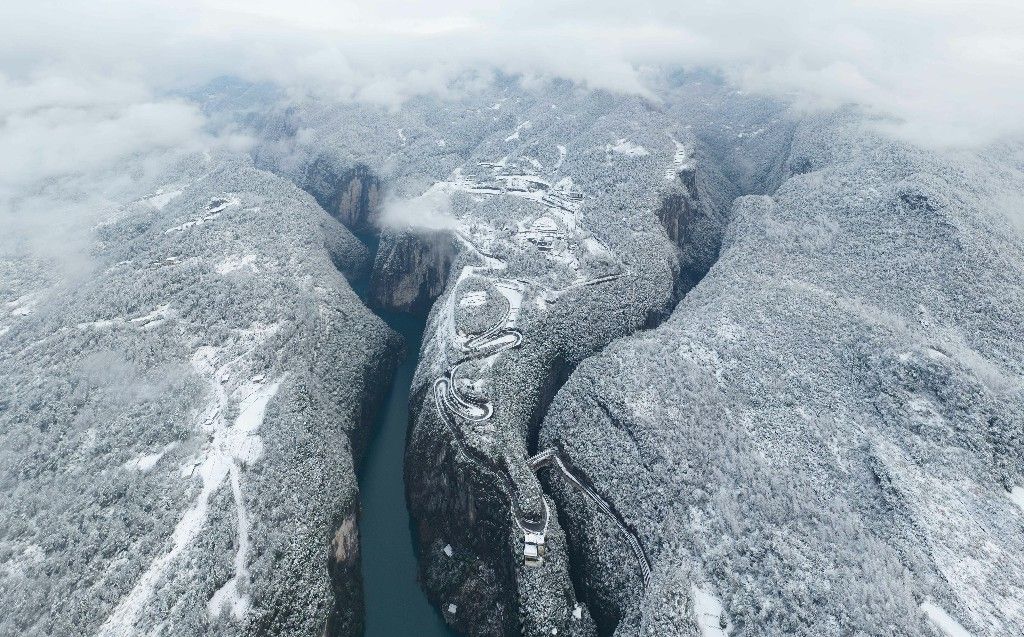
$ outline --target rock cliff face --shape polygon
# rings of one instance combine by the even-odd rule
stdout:
[[[36,292],[22,311],[2,317],[0,381],[5,389],[0,412],[0,551],[5,568],[0,573],[0,633],[13,635],[256,634],[321,634],[329,617],[343,634],[358,634],[362,622],[354,461],[366,436],[365,427],[397,356],[398,338],[364,307],[336,268],[365,269],[366,249],[294,185],[239,161],[199,161],[195,169],[171,175],[164,190],[125,206],[95,231],[92,275],[86,280]]]
[[[457,251],[455,240],[449,231],[427,231],[423,232],[385,232],[381,237],[370,281],[370,300],[374,307],[420,315],[425,315],[444,289]]]
[[[321,157],[309,164],[297,180],[298,185],[312,194],[323,209],[354,233],[363,235],[376,233],[381,200],[381,186],[379,180],[366,165],[341,166],[326,157]]]
[[[628,554],[572,489],[552,483],[579,561],[581,596],[595,612],[603,635],[939,634],[1024,635],[1022,608],[1024,453],[1023,319],[1024,240],[1001,211],[1024,192],[1020,166],[1005,160],[937,154],[877,137],[855,121],[838,118],[802,124],[794,141],[785,183],[771,196],[742,198],[734,207],[719,261],[661,327],[618,342],[580,366],[557,396],[541,428],[541,445],[559,447],[635,528],[653,567],[652,583],[646,594],[623,594],[623,572],[632,568]]]

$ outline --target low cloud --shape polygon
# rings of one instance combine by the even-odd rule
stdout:
[[[487,3],[453,0],[417,3],[399,0],[344,2],[321,0],[183,0],[179,2],[108,0],[101,4],[79,0],[59,3],[12,0],[0,13],[0,63],[12,75],[58,69],[91,70],[95,75],[135,80],[157,90],[183,86],[224,74],[274,82],[298,91],[314,91],[328,98],[362,100],[392,107],[417,94],[449,92],[452,81],[470,70],[567,78],[595,88],[648,94],[644,70],[653,67],[709,67],[720,71],[744,89],[784,96],[810,109],[852,103],[900,121],[899,132],[936,145],[972,145],[1024,131],[1024,4],[1011,0],[844,0],[826,3],[807,0],[718,0],[613,2],[608,0],[571,0],[555,4],[533,0]]]
[[[390,198],[384,202],[379,220],[382,227],[399,230],[407,230],[415,232],[425,232],[456,229],[459,225],[458,221],[451,213],[451,194],[442,188],[432,188],[420,196],[408,199]]]
[[[1008,0],[844,0],[832,3],[803,0],[668,1],[567,0],[556,4],[534,0],[485,3],[467,0],[408,1],[256,0],[104,0],[10,0],[0,5],[0,220],[6,231],[0,243],[38,239],[33,228],[51,229],[135,192],[177,156],[223,142],[195,105],[174,96],[222,74],[276,83],[289,92],[335,100],[357,100],[394,108],[411,97],[424,94],[449,95],[501,71],[529,78],[561,77],[595,88],[652,96],[646,78],[657,77],[659,69],[700,67],[716,70],[745,90],[780,96],[800,108],[813,109],[852,104],[889,119],[893,132],[935,146],[975,146],[1024,132],[1024,3]],[[448,223],[442,202],[393,202],[393,219],[422,227]]]
[[[65,271],[81,270],[88,265],[84,254],[89,244],[89,227],[111,213],[120,204],[153,188],[168,168],[183,157],[222,145],[226,141],[205,130],[205,119],[196,105],[173,97],[157,95],[147,84],[119,78],[72,76],[56,73],[21,79],[0,75],[0,196],[0,254],[29,254],[49,260],[52,266]]]

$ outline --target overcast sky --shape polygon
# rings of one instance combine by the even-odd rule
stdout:
[[[163,157],[181,150],[216,143],[203,133],[203,119],[194,106],[166,96],[168,91],[224,74],[280,83],[295,91],[316,91],[328,98],[365,100],[392,107],[415,93],[443,92],[448,80],[469,68],[568,78],[596,87],[644,94],[644,69],[658,66],[709,67],[719,70],[744,89],[786,96],[802,107],[817,108],[850,102],[902,121],[900,133],[931,145],[977,145],[1024,131],[1024,2],[1017,0],[958,2],[950,0],[736,0],[727,3],[704,0],[561,1],[521,0],[492,4],[476,0],[432,0],[428,2],[292,0],[184,0],[161,2],[142,0],[5,0],[0,11],[0,212],[53,207],[39,185],[59,182],[61,191],[98,196],[118,183],[103,178],[127,157]]]

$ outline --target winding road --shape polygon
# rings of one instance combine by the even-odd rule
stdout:
[[[473,446],[468,440],[457,419],[472,423],[485,422],[493,416],[494,409],[492,400],[475,393],[467,393],[460,390],[456,381],[459,369],[466,364],[498,355],[506,351],[520,347],[524,339],[522,333],[514,327],[521,301],[523,282],[506,279],[494,280],[494,285],[506,298],[508,302],[502,315],[491,327],[460,344],[457,338],[456,344],[462,355],[445,374],[434,381],[433,394],[437,411],[452,434],[458,450],[468,459],[496,477],[506,487],[511,503],[513,518],[524,533],[546,534],[550,513],[546,500],[541,498],[544,511],[542,519],[533,519],[522,510],[519,496],[520,490],[508,467],[499,466],[505,459],[496,460]],[[594,502],[603,513],[612,519],[629,545],[639,565],[644,588],[649,586],[651,574],[650,563],[637,537],[614,508],[582,480],[555,449],[548,449],[534,456],[526,462],[533,473],[547,467],[556,468],[578,489]],[[503,270],[506,264],[488,255],[479,253],[487,265],[465,268],[460,279],[478,269]],[[622,274],[614,274],[589,280],[572,287],[581,287],[603,283],[619,278]],[[448,310],[453,313],[454,308],[450,302]]]
[[[482,261],[480,265],[463,267],[448,296],[439,332],[446,329],[459,354],[457,360],[433,383],[432,392],[439,416],[451,433],[458,452],[486,472],[491,474],[506,488],[514,521],[527,536],[527,543],[538,540],[530,534],[539,534],[541,544],[551,516],[546,499],[541,495],[542,515],[536,509],[528,514],[523,509],[523,493],[504,454],[493,457],[473,445],[462,428],[461,423],[479,424],[490,420],[495,412],[493,402],[476,391],[460,388],[459,373],[463,366],[480,360],[493,359],[504,352],[520,347],[525,339],[516,326],[526,285],[536,285],[543,289],[540,299],[548,304],[573,290],[616,280],[625,274],[625,269],[618,272],[576,281],[561,289],[550,289],[546,286],[528,281],[494,277],[495,273],[507,270],[506,262],[478,248],[468,236],[456,229],[455,237]],[[456,295],[460,281],[483,272],[507,301],[502,315],[492,326],[480,333],[466,336],[455,329]],[[649,585],[651,574],[650,564],[637,536],[615,509],[582,480],[556,449],[548,449],[528,459],[527,466],[534,473],[546,467],[556,468],[618,526],[637,560],[645,590]],[[545,184],[540,200],[547,208],[576,216],[582,196],[553,191],[549,184]],[[481,188],[477,194],[517,194],[504,187],[485,190]],[[602,247],[598,240],[586,240],[587,250],[593,251],[592,242]],[[530,198],[537,198],[539,193],[527,188]],[[574,217],[568,227],[576,229]]]
[[[608,502],[583,482],[569,466],[557,449],[547,449],[530,458],[527,463],[534,472],[550,467],[558,469],[568,480],[575,487],[592,500],[600,510],[613,520],[622,533],[623,537],[629,545],[639,565],[645,590],[649,587],[651,575],[650,563],[635,533],[627,526],[622,517]]]

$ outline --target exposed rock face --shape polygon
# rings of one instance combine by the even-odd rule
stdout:
[[[541,430],[541,446],[560,447],[635,529],[654,567],[651,588],[645,595],[623,594],[622,580],[634,568],[623,546],[572,489],[552,478],[552,490],[577,557],[582,591],[604,634],[627,635],[729,635],[943,634],[957,626],[975,635],[1023,635],[1024,511],[1012,497],[1024,492],[1024,288],[1024,239],[999,210],[1024,193],[1024,178],[1013,162],[933,153],[875,137],[855,122],[836,120],[804,124],[793,143],[788,179],[773,196],[743,198],[735,205],[719,261],[660,328],[617,342],[579,367],[554,401]]]
[[[678,246],[680,259],[680,273],[677,293],[681,296],[699,282],[718,258],[718,252],[727,223],[728,209],[739,189],[722,175],[713,161],[700,162],[700,171],[697,167],[699,159],[684,157],[678,168],[673,170],[674,175],[655,212],[670,240]]]
[[[38,292],[30,310],[2,317],[0,381],[5,389],[0,411],[0,604],[0,635],[146,635],[161,632],[177,635],[321,635],[329,616],[344,634],[357,634],[362,626],[354,459],[365,437],[365,425],[399,352],[398,338],[363,306],[335,266],[352,272],[366,267],[366,249],[295,186],[243,162],[217,160],[172,181],[162,192],[127,206],[95,231],[94,271],[87,280]]]
[[[379,180],[366,165],[341,166],[336,162],[325,157],[321,157],[310,163],[296,183],[311,193],[325,210],[353,232],[361,234],[377,233],[377,220],[380,212],[381,186]]]
[[[427,231],[423,232],[387,232],[382,235],[373,268],[370,286],[371,302],[375,307],[426,315],[434,301],[444,290],[456,251],[455,241],[448,231]]]

